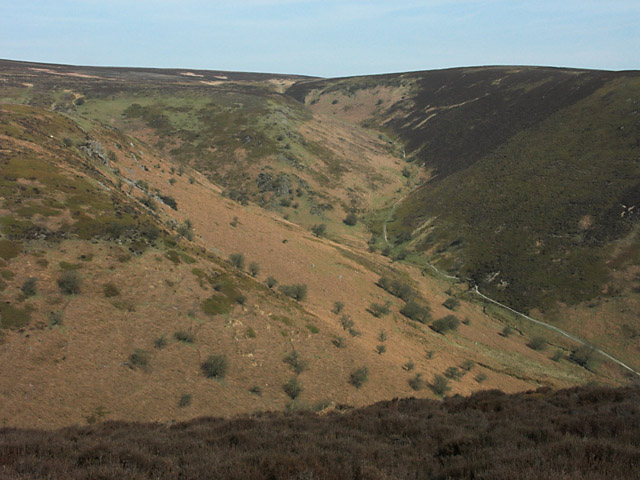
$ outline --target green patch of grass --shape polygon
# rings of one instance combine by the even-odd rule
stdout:
[[[0,302],[0,327],[7,329],[14,328],[21,328],[29,324],[31,320],[31,314],[34,310],[33,306],[28,305],[21,309],[10,304],[2,302]]]
[[[214,295],[204,300],[201,304],[201,308],[203,312],[209,315],[219,315],[229,313],[231,310],[231,303],[228,297],[221,295]]]

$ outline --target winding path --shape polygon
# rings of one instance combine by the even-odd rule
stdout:
[[[640,377],[640,373],[606,352],[590,344],[585,341],[554,326],[531,317],[497,301],[481,293],[476,285],[473,289],[474,293],[487,301],[497,305],[512,312],[524,318],[529,321],[545,328],[553,331],[570,339],[579,344],[590,347],[604,357]],[[390,245],[387,234],[387,224],[391,219],[398,204],[405,199],[419,187],[417,186],[408,192],[394,203],[388,216],[383,225],[383,231],[385,242]],[[440,275],[450,280],[462,281],[460,278],[446,274],[427,261],[427,265]]]

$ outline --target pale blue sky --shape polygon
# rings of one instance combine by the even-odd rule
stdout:
[[[235,0],[231,1],[177,0],[0,0],[0,58],[46,62],[89,65],[193,68],[304,74],[328,77],[431,69],[470,65],[507,64],[563,66],[619,70],[640,68],[640,0],[395,0],[356,1],[352,0]]]

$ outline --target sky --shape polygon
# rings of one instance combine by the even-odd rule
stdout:
[[[640,69],[640,0],[361,0],[207,0],[0,0],[0,58],[51,63],[110,66],[163,67],[281,73],[331,77],[483,65],[540,65],[617,70]]]

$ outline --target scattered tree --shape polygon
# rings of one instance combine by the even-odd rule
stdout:
[[[292,377],[288,382],[283,385],[283,389],[288,396],[293,400],[294,400],[299,396],[303,389],[301,384],[297,378],[298,377]]]

